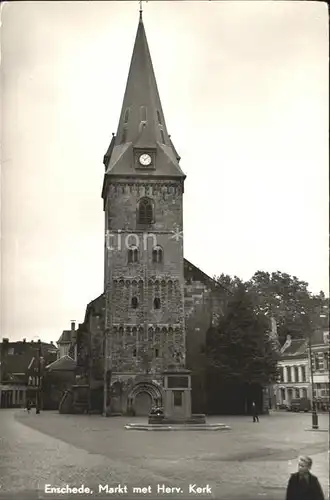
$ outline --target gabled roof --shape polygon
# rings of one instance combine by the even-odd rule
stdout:
[[[64,330],[61,335],[58,341],[57,340],[57,344],[60,344],[71,343],[72,339],[72,330]]]
[[[86,323],[88,319],[88,317],[90,313],[94,314],[98,314],[102,316],[105,316],[105,294],[103,293],[89,303],[88,304],[86,308],[85,315],[84,323]],[[83,329],[84,325],[84,324],[80,325]]]
[[[294,358],[301,357],[303,358],[307,356],[308,342],[304,339],[293,339],[288,345],[282,353],[281,355],[281,359]]]
[[[45,368],[49,371],[73,371],[76,367],[76,362],[69,356],[65,355],[55,361],[47,366]]]
[[[200,281],[213,287],[221,288],[225,290],[229,293],[231,292],[224,286],[213,278],[210,277],[199,268],[190,262],[186,259],[184,259],[184,278],[186,279],[191,278],[195,281]]]
[[[106,168],[106,176],[125,177],[129,176],[154,178],[161,177],[184,179],[185,176],[179,165],[179,157],[168,134],[164,115],[160,99],[144,26],[141,13],[138,26],[124,97],[117,132],[112,139],[104,160]],[[154,169],[136,169],[133,160],[133,148],[144,150],[156,150],[156,160]]]

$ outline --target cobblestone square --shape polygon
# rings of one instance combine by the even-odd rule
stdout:
[[[211,417],[207,421],[227,423],[232,427],[232,431],[214,432],[172,432],[154,433],[139,431],[125,431],[124,425],[133,420],[127,417],[114,417],[61,415],[56,412],[27,413],[22,410],[1,410],[0,415],[0,477],[2,498],[67,498],[140,498],[179,498],[183,500],[195,498],[207,498],[229,500],[265,498],[269,500],[283,499],[289,474],[296,470],[296,459],[299,454],[308,454],[314,459],[313,471],[319,478],[328,499],[328,432],[305,431],[311,426],[311,414],[274,413],[260,418],[260,423],[253,423],[250,417],[237,416]],[[52,487],[89,487],[93,494],[61,494],[45,493],[46,484]],[[319,415],[320,428],[328,430],[328,415]],[[135,418],[134,422],[144,420]]]

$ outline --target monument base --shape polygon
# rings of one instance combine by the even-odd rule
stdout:
[[[149,424],[156,424],[160,425],[175,424],[182,425],[205,424],[206,422],[206,418],[204,414],[196,414],[190,416],[192,417],[184,418],[166,417],[162,415],[150,415],[148,421]]]
[[[161,431],[185,431],[189,430],[194,431],[208,431],[231,430],[229,426],[220,423],[214,424],[208,424],[204,414],[191,414],[191,371],[179,367],[175,367],[164,371],[164,408],[149,414],[148,423],[132,423],[124,426],[128,430]]]
[[[159,424],[154,424],[133,423],[125,425],[125,430],[150,431],[216,431],[231,430],[231,427],[221,423],[211,424],[203,423],[199,424],[189,423],[171,424],[167,423]]]

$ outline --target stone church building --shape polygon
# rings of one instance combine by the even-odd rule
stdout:
[[[203,350],[206,332],[222,311],[228,295],[225,289],[184,258],[183,251],[183,200],[185,175],[180,166],[180,158],[169,135],[158,91],[141,12],[117,132],[113,136],[104,158],[105,172],[102,193],[105,222],[104,269],[104,292],[87,306],[85,319],[76,332],[77,352],[77,363],[81,368],[81,379],[94,391],[103,391],[103,381],[107,379],[107,405],[112,413],[148,414],[152,405],[162,405],[162,373],[166,368],[185,367],[192,370],[192,393],[193,411],[203,411],[205,407],[202,371],[204,360]]]

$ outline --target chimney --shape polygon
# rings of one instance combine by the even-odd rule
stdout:
[[[26,343],[26,338],[23,338],[23,343]]]
[[[32,341],[31,339],[31,343],[34,343],[33,339]]]
[[[71,331],[75,331],[75,320],[71,320]]]
[[[50,341],[50,344],[53,345],[53,341]]]
[[[3,343],[8,343],[9,342],[9,338],[3,338]]]

